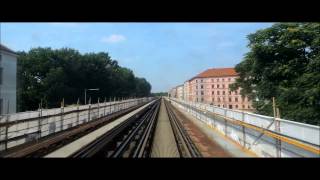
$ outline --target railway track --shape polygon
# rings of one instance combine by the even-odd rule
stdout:
[[[202,157],[201,153],[195,145],[185,129],[181,123],[178,119],[174,112],[171,104],[166,100],[164,100],[164,102],[169,118],[170,123],[172,128],[177,146],[180,156],[181,157]]]
[[[148,104],[138,106],[112,114],[108,116],[80,126],[76,128],[66,131],[27,146],[8,153],[2,157],[57,157],[57,151],[62,152],[64,157],[81,158],[99,157],[102,158],[117,158],[121,157],[138,158],[142,158],[151,157],[152,147],[154,139],[161,102],[161,98],[160,98]],[[170,139],[165,138],[164,141],[173,141],[179,152],[178,157],[202,157],[200,152],[194,144],[186,131],[172,109],[172,105],[166,100],[163,100],[166,111],[162,113],[166,114],[167,112],[169,124],[168,128],[172,129],[173,135]],[[66,154],[64,153],[67,146],[72,147],[72,151]],[[166,131],[161,131],[156,133],[161,135],[166,133]],[[121,120],[114,120],[122,116]],[[100,136],[94,134],[100,132]],[[81,142],[87,142],[81,146]]]
[[[60,132],[56,134],[42,138],[34,142],[27,143],[16,147],[0,155],[0,157],[8,158],[31,157],[41,157],[79,138],[93,131],[98,128],[107,124],[113,121],[117,118],[134,110],[144,105],[145,104],[141,104],[130,108],[116,112],[115,112],[105,117],[99,118],[88,123],[80,125],[66,131]]]
[[[134,158],[139,157],[149,157],[152,142],[158,113],[160,105],[160,101],[159,99],[138,113],[127,120],[123,122],[106,133],[102,136],[70,156],[76,158],[99,157],[109,157],[113,158],[122,157],[130,157]]]

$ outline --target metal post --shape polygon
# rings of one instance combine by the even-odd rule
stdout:
[[[106,114],[106,96],[104,99],[104,117]]]
[[[116,106],[115,103],[116,105],[116,97],[114,97],[113,108],[113,112],[117,111],[115,110]]]
[[[227,124],[226,115],[227,109],[224,109],[224,114],[225,128],[225,136],[227,136]]]
[[[281,140],[279,139],[276,140],[278,150],[277,151],[278,154],[276,155],[279,157],[281,157],[281,148],[282,150],[281,145]],[[280,133],[280,121],[276,120],[275,124],[276,130],[276,132]],[[280,115],[279,108],[276,109],[277,114],[277,118],[280,118]]]
[[[99,111],[100,107],[99,98],[98,96],[98,119],[100,116],[100,109]]]
[[[38,126],[39,138],[41,138],[41,127],[42,113],[42,98],[41,101],[39,105],[39,115]]]
[[[243,139],[243,147],[246,148],[246,137],[245,130],[245,126],[242,125],[242,129]],[[242,122],[244,122],[244,112],[242,112]]]
[[[275,131],[278,132],[279,132],[279,127],[277,119],[276,121],[277,116],[278,118],[276,105],[275,98],[276,97],[272,97],[273,105],[274,123],[275,121]],[[276,143],[276,155],[277,157],[281,157],[280,147],[280,143],[278,139],[275,139]]]
[[[79,99],[78,97],[77,104],[77,118],[76,125],[79,125]]]
[[[110,96],[109,105],[108,104],[109,108],[109,113],[107,114],[111,114],[111,102],[112,100]]]
[[[90,96],[89,102],[88,115],[88,123],[90,121],[90,117],[91,109],[91,98]]]
[[[64,130],[63,129],[63,120],[64,106],[64,97],[61,103],[61,110],[60,123],[61,121],[60,127],[60,131]]]
[[[84,104],[86,105],[86,93],[87,89],[85,89],[85,102],[84,100],[85,103]]]
[[[6,125],[5,140],[5,150],[9,149],[8,148],[8,131],[9,125],[8,127],[9,117],[9,101],[8,99],[7,108],[6,121]]]

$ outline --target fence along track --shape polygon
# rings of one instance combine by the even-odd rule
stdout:
[[[127,120],[123,122],[87,146],[72,155],[71,157],[148,157],[149,155],[153,137],[157,114],[159,110],[159,100],[156,100],[155,102]]]
[[[28,144],[23,144],[14,148],[12,152],[11,151],[4,154],[3,153],[3,157],[40,157],[45,154],[47,154],[52,151],[71,141],[76,139],[88,133],[101,126],[111,122],[115,119],[142,106],[145,104],[141,104],[130,108],[113,113],[105,117],[99,118],[91,122],[84,124],[78,126],[71,129],[65,130],[51,136],[44,137],[43,139],[35,142],[29,145]],[[25,145],[29,146],[24,147]]]

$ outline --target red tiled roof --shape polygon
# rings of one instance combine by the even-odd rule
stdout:
[[[232,76],[236,76],[238,75],[235,70],[234,68],[211,68],[213,69],[209,69],[200,73],[194,77],[189,80],[191,80],[195,78],[200,78],[215,77],[219,77]]]

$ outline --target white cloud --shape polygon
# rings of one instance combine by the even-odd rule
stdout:
[[[113,34],[107,37],[103,37],[101,40],[102,42],[109,43],[116,43],[121,42],[126,40],[126,37],[122,35],[118,34]]]

